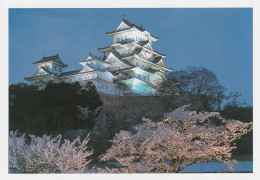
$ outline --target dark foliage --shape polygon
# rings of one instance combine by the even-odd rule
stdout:
[[[174,92],[179,94],[182,95],[191,95],[189,94],[198,95],[205,95],[208,103],[209,109],[220,109],[220,106],[222,102],[225,97],[224,92],[225,94],[225,87],[219,84],[219,83],[215,74],[211,71],[205,68],[201,67],[191,67],[186,70],[175,71],[168,74],[167,76],[175,85],[172,87]]]
[[[34,132],[59,131],[74,129],[83,129],[92,128],[94,115],[90,116],[86,118],[82,118],[81,113],[77,106],[86,107],[93,111],[102,105],[102,103],[94,85],[92,83],[88,83],[83,89],[78,82],[72,83],[73,84],[61,82],[63,83],[50,83],[46,85],[45,89],[41,90],[37,90],[37,87],[23,83],[9,85],[9,130],[15,130],[19,129],[20,131],[34,133]]]
[[[253,107],[251,106],[243,107],[239,106],[235,103],[231,104],[229,104],[224,107],[223,110],[220,111],[220,113],[224,118],[233,119],[239,120],[243,122],[253,122]],[[241,137],[241,139],[240,139],[235,142],[237,147],[237,149],[233,150],[233,155],[253,155],[253,131],[251,131],[251,132]]]

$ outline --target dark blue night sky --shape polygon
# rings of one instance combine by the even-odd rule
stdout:
[[[226,87],[228,91],[237,91],[241,93],[243,98],[247,103],[252,105],[253,73],[253,57],[252,42],[253,38],[252,29],[252,9],[248,8],[202,9],[143,9],[139,9],[9,9],[9,83],[25,82],[23,78],[33,75],[37,71],[37,67],[33,66],[32,62],[39,60],[44,56],[50,56],[58,53],[65,64],[70,66],[64,70],[68,71],[81,68],[81,66],[77,63],[87,57],[89,51],[98,56],[102,56],[102,53],[98,52],[97,48],[106,46],[112,44],[112,39],[105,35],[105,32],[113,31],[119,24],[123,13],[125,18],[134,24],[141,25],[153,35],[159,37],[159,41],[152,43],[155,50],[168,56],[163,60],[167,67],[171,67],[176,70],[184,69],[188,66],[200,66],[205,67],[213,71],[217,76],[221,84]]]

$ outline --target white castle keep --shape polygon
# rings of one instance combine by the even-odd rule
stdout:
[[[127,94],[132,95],[156,95],[160,84],[167,80],[165,73],[172,70],[166,67],[165,66],[163,60],[166,56],[155,51],[152,47],[152,43],[158,40],[158,38],[154,37],[146,30],[130,22],[123,18],[120,24],[114,31],[105,34],[113,39],[113,45],[97,49],[104,54],[102,59],[89,53],[88,57],[84,60],[79,62],[83,67],[77,70],[66,72],[62,70],[69,66],[63,63],[58,54],[53,56],[44,57],[39,61],[32,63],[38,67],[38,71],[32,76],[24,79],[37,86],[42,90],[48,82],[58,83],[63,81],[69,83],[77,81],[83,86],[89,81],[94,83],[98,91],[103,93],[122,96]]]

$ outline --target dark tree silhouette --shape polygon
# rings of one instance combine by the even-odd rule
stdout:
[[[37,90],[37,87],[22,83],[9,85],[9,114],[10,130],[18,130],[30,133],[45,131],[76,129],[86,129],[94,127],[93,120],[97,114],[96,109],[102,105],[102,103],[94,85],[92,83],[88,83],[83,89],[78,82],[71,83],[60,82],[62,83],[48,83],[44,90]],[[96,111],[86,118],[82,118],[80,108],[78,107],[87,108],[92,112]]]
[[[212,110],[213,109],[220,109],[220,106],[222,102],[225,97],[225,93],[226,89],[221,85],[220,85],[216,76],[213,72],[205,68],[201,67],[191,67],[186,70],[175,71],[170,73],[169,73],[167,77],[176,84],[172,87],[174,92],[175,92],[181,95],[191,95],[189,94],[198,95],[206,95],[208,103]]]

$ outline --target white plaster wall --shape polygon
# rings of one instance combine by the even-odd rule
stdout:
[[[147,60],[151,61],[154,60],[154,56],[153,55],[151,52],[147,51],[144,50],[145,55],[147,59]]]
[[[110,76],[112,75],[108,72],[98,72],[97,75],[97,77],[105,81],[111,82],[112,84],[113,80],[113,76]]]
[[[134,38],[133,32],[132,31],[128,32],[130,31],[126,32],[123,32],[119,34],[116,34],[113,38],[113,43],[115,43],[125,41],[132,41]]]
[[[124,94],[118,90],[110,83],[108,83],[103,81],[97,80],[99,81],[95,81],[95,85],[98,91],[99,91],[103,93],[114,95],[118,95],[122,96]]]
[[[100,61],[92,61],[87,64],[92,68],[96,70],[101,70],[106,69],[109,65]]]
[[[119,61],[118,59],[111,54],[111,55],[107,57],[106,62],[110,64],[109,68],[114,67],[118,67],[118,69],[123,69],[128,67],[128,66],[120,62]]]
[[[57,74],[61,74],[59,73],[63,72],[63,68],[61,66],[54,64],[52,64],[52,68],[51,71]],[[56,66],[56,70],[55,68]],[[61,72],[60,70],[61,68]]]
[[[130,45],[128,46],[124,45],[122,46],[118,46],[115,48],[117,52],[121,55],[126,55],[133,54],[133,53],[135,50],[135,46],[134,45]]]
[[[149,79],[150,80],[152,84],[158,84],[162,82],[163,82],[163,78],[159,75],[157,74],[153,74],[155,75],[151,75]]]
[[[48,65],[49,66],[48,70],[51,70],[52,68],[52,63],[48,62],[50,63],[42,63],[37,65],[38,67],[38,71],[41,67],[45,67],[47,70]]]
[[[138,31],[140,30],[130,30],[132,31],[122,32],[120,34],[116,34],[113,38],[113,43],[124,41],[130,41],[135,40],[137,42],[147,41],[148,39],[148,37],[144,35],[146,34],[143,32]],[[126,40],[125,38],[126,36]]]
[[[146,63],[143,62],[137,59],[134,59],[133,61],[134,65],[135,65],[141,68],[142,69],[143,69],[147,67]]]

